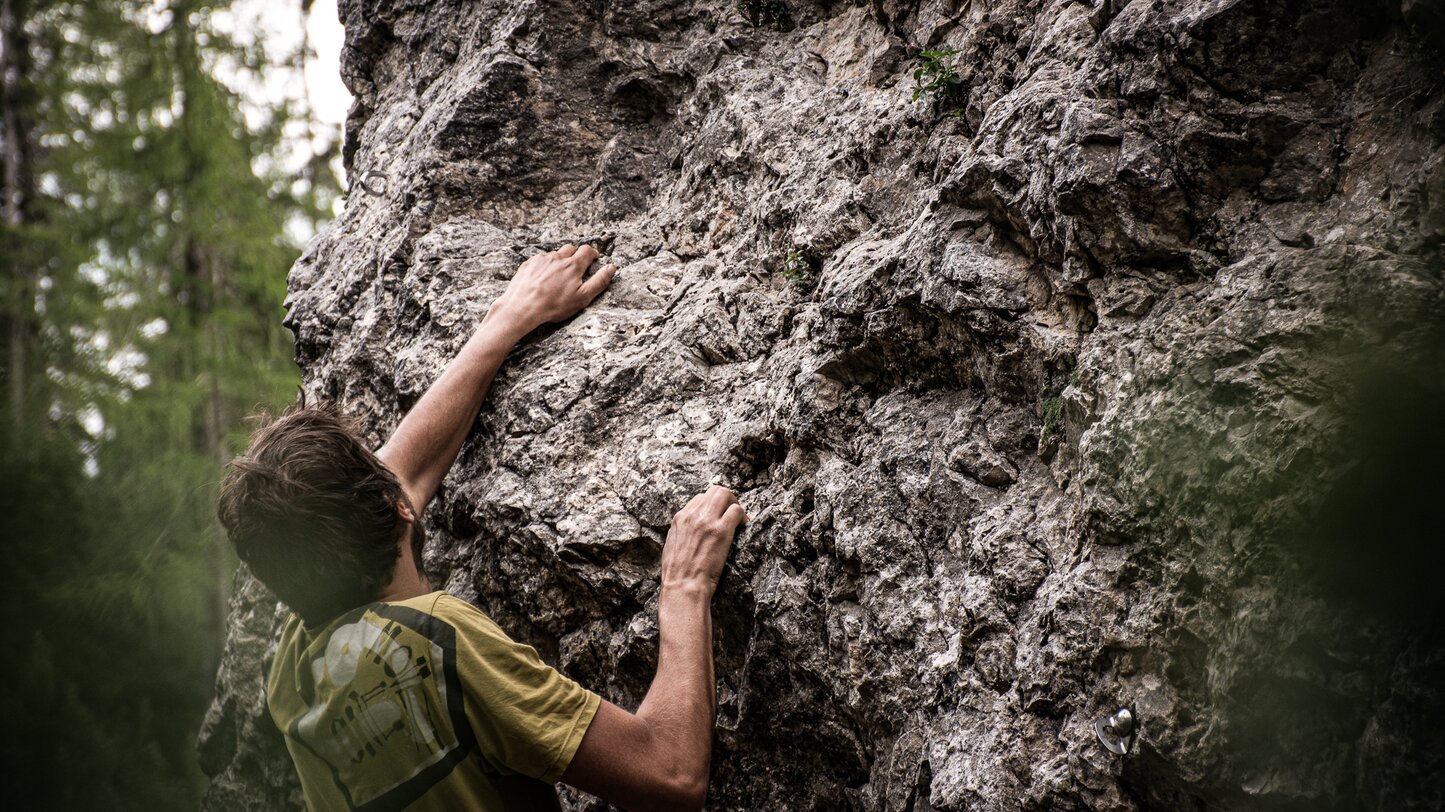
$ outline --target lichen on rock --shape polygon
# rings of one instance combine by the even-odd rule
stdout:
[[[656,657],[657,556],[672,513],[716,475],[736,488],[753,518],[738,539],[715,604],[719,714],[709,806],[718,809],[1063,810],[1440,808],[1445,790],[1418,780],[1427,756],[1445,751],[1428,687],[1445,669],[1439,650],[1402,627],[1333,602],[1295,538],[1341,472],[1347,381],[1368,359],[1409,357],[1441,320],[1445,192],[1445,90],[1418,33],[1433,25],[1429,3],[1245,0],[635,2],[347,0],[343,76],[355,94],[344,157],[351,177],[382,172],[385,183],[354,188],[344,210],[290,271],[289,317],[309,399],[337,401],[380,443],[458,349],[523,258],[564,242],[592,241],[623,266],[610,291],[570,323],[535,334],[512,354],[428,516],[432,581],[477,605],[571,676],[625,707],[643,698]],[[211,809],[282,809],[300,804],[284,749],[264,712],[260,677],[285,612],[243,571],[232,606],[232,632],[201,746]],[[922,50],[945,51],[963,86],[948,110],[912,90]],[[1136,750],[1120,757],[1099,746],[1092,723],[1123,706],[1142,721]],[[791,284],[784,272],[793,252],[810,258],[810,285]]]

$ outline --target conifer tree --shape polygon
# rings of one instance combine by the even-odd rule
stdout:
[[[194,809],[202,785],[193,752],[194,734],[209,697],[233,561],[217,530],[211,507],[221,465],[236,449],[245,415],[259,405],[278,406],[292,397],[297,381],[289,335],[281,325],[285,273],[298,251],[287,225],[323,222],[336,184],[322,172],[305,184],[284,175],[287,127],[302,111],[286,105],[248,124],[242,97],[220,77],[261,73],[294,58],[230,36],[216,22],[228,4],[190,0],[0,0],[3,95],[3,230],[0,234],[4,398],[0,437],[0,564],[15,578],[2,603],[7,617],[25,619],[6,659],[24,702],[1,736],[10,797],[43,798],[62,809]]]

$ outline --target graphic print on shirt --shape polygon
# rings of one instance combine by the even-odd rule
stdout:
[[[446,624],[404,607],[378,606],[332,631],[324,653],[311,661],[312,697],[308,711],[293,723],[292,734],[331,767],[333,779],[351,808],[373,812],[402,808],[443,778],[472,746],[471,730],[465,719],[460,688],[454,671],[454,631]]]

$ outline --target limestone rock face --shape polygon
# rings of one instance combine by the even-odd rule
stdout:
[[[1373,359],[1414,357],[1444,320],[1445,88],[1438,60],[1438,3],[1346,0],[636,1],[344,0],[344,77],[355,94],[344,159],[355,182],[345,208],[290,272],[290,317],[309,399],[341,402],[380,444],[459,348],[519,263],[535,251],[591,240],[622,267],[611,290],[572,322],[534,334],[512,354],[427,519],[432,581],[473,602],[571,676],[625,707],[641,701],[656,659],[657,558],[673,512],[718,475],[751,511],[716,599],[719,714],[709,806],[716,809],[1016,810],[1437,809],[1445,792],[1429,775],[1445,755],[1437,701],[1445,660],[1427,628],[1434,602],[1373,603],[1309,521],[1338,502],[1357,428],[1345,418],[1349,380]],[[265,715],[261,676],[285,611],[243,571],[232,607],[232,634],[201,745],[211,809],[284,809],[301,803],[284,749]],[[1131,753],[1107,752],[1092,723],[1126,706],[1141,722]],[[1394,591],[1417,588],[1408,561]]]

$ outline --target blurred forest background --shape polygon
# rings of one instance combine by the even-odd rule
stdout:
[[[244,444],[248,413],[292,401],[299,382],[289,332],[282,327],[286,272],[307,239],[329,218],[339,194],[336,127],[318,123],[303,82],[309,42],[271,53],[272,41],[248,29],[237,3],[190,0],[0,0],[0,61],[3,65],[3,229],[0,233],[0,543],[4,609],[12,630],[4,650],[11,702],[2,735],[7,798],[62,809],[194,809],[204,786],[195,756],[194,737],[211,696],[234,561],[214,518],[213,499],[222,464]],[[269,16],[282,13],[303,32],[312,0],[267,3]],[[291,87],[258,106],[254,90]]]

